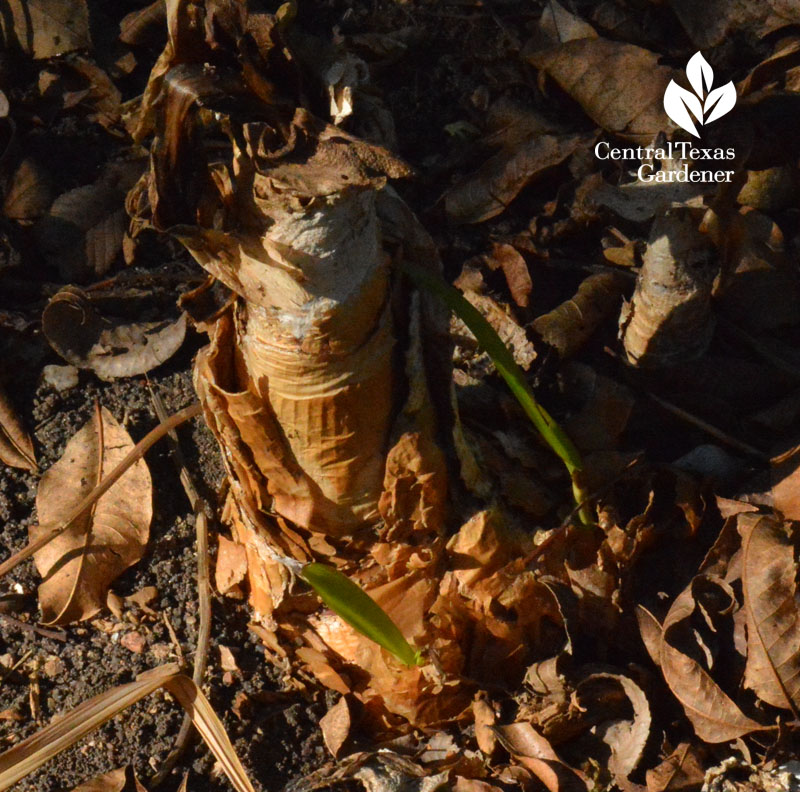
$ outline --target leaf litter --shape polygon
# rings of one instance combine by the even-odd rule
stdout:
[[[502,335],[586,457],[598,527],[582,534],[569,524],[562,476],[527,431],[488,367],[469,366],[470,334],[456,325],[457,396],[463,422],[441,458],[431,449],[430,414],[414,412],[443,382],[424,355],[405,354],[403,381],[411,398],[397,409],[406,425],[392,436],[385,480],[375,479],[383,527],[376,539],[315,529],[318,501],[306,461],[299,470],[277,438],[274,417],[236,377],[232,342],[241,327],[242,295],[252,298],[251,260],[227,269],[207,253],[241,256],[232,221],[233,172],[222,159],[200,166],[184,202],[215,185],[193,216],[157,199],[180,185],[161,182],[149,193],[156,228],[180,222],[198,260],[240,296],[207,313],[213,347],[197,368],[208,389],[209,418],[219,438],[237,437],[228,472],[249,497],[227,503],[234,540],[220,539],[216,586],[234,598],[250,595],[266,645],[297,685],[310,671],[340,696],[320,726],[340,777],[380,791],[402,782],[416,789],[587,788],[594,783],[655,790],[700,788],[705,771],[733,739],[759,761],[793,741],[797,653],[794,533],[795,467],[791,454],[775,457],[772,473],[741,449],[796,445],[791,346],[796,341],[796,231],[791,210],[797,175],[792,145],[764,132],[792,108],[793,49],[775,36],[733,57],[721,44],[733,29],[761,38],[794,21],[780,4],[740,4],[713,20],[682,2],[660,4],[651,19],[634,19],[622,4],[608,2],[590,10],[553,4],[526,28],[535,34],[520,52],[500,9],[492,9],[503,58],[481,64],[482,85],[469,85],[462,126],[482,133],[434,155],[416,187],[449,223],[435,230],[435,244],[414,222],[395,222],[406,210],[389,200],[380,208],[383,242],[433,260],[443,250],[449,276],[463,264],[461,289]],[[49,268],[73,288],[45,296],[44,333],[58,354],[106,379],[136,375],[170,359],[184,334],[129,320],[113,320],[73,287],[113,272],[142,255],[151,232],[135,227],[136,243],[127,242],[118,206],[130,181],[74,187],[38,166],[38,157],[17,167],[6,211],[16,236],[32,223]],[[238,166],[249,158],[311,201],[347,192],[329,165],[355,151],[359,189],[385,195],[382,179],[411,171],[378,147],[366,148],[353,131],[380,130],[379,143],[405,142],[403,118],[393,139],[370,81],[386,86],[385,63],[402,70],[425,25],[412,9],[417,25],[400,42],[347,34],[327,74],[304,63],[305,77],[328,93],[330,121],[284,113],[282,128],[326,148],[331,158],[282,167],[276,151],[254,136],[236,152]],[[715,123],[713,134],[743,147],[734,191],[637,185],[630,173],[586,156],[597,139],[646,144],[676,133],[661,104],[666,86],[693,54],[689,46],[702,47],[720,82],[739,80],[741,106]],[[423,669],[402,671],[298,589],[277,562],[264,564],[245,535],[248,520],[288,558],[329,562],[361,583],[430,656]],[[77,57],[69,67],[51,62],[51,90],[63,91],[59,112],[73,112],[120,140],[117,74],[105,61]],[[263,14],[247,23],[253,46],[240,54],[250,89],[278,115],[301,97],[276,99],[260,76],[282,60],[284,27]],[[156,69],[139,128],[152,128],[149,101],[162,89],[171,48],[187,42],[212,61],[232,23],[223,3],[208,5],[215,23],[185,41],[169,5],[170,45]],[[110,580],[98,580],[45,597],[43,617],[69,621],[104,607]],[[123,42],[150,64],[164,34],[160,3],[124,19]],[[703,425],[730,439],[734,473],[723,479],[684,460],[704,443]],[[208,73],[197,84],[214,111],[199,113],[198,129],[210,133],[214,157],[238,115],[216,101]],[[73,553],[41,586],[92,557],[99,533],[92,527],[57,556]],[[473,491],[454,499],[445,532],[446,470],[456,456]],[[2,423],[10,445],[32,471],[35,463],[19,421],[11,413]],[[280,242],[267,249],[266,265],[290,272],[308,263]],[[401,289],[391,296],[403,316],[432,318],[430,305],[409,303]],[[444,348],[442,327],[420,322],[419,349]],[[762,397],[739,387],[735,371],[757,371]],[[364,750],[364,734],[394,738],[393,751]],[[732,343],[731,321],[758,336],[751,344]],[[67,88],[67,67],[93,84],[95,90]],[[404,719],[439,734],[418,744]],[[76,351],[71,316],[91,330]],[[96,448],[90,465],[72,477],[96,482]],[[137,211],[147,205],[141,183],[128,202]],[[453,720],[475,723],[475,732],[448,733]],[[187,165],[176,127],[173,165]],[[126,770],[101,784],[137,784]],[[298,649],[299,666],[282,648],[287,637]],[[222,195],[214,225],[202,214]],[[325,189],[300,172],[310,163]],[[653,21],[686,35],[668,38]],[[260,48],[272,59],[269,68],[253,54]],[[674,415],[707,418],[685,426]],[[118,358],[114,371],[102,359],[106,352]],[[779,720],[785,744],[773,743]]]

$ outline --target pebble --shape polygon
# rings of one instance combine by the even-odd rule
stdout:
[[[58,365],[46,365],[43,369],[43,376],[44,382],[52,387],[59,392],[68,390],[77,386],[79,381],[79,371],[75,366],[69,365],[62,366]]]

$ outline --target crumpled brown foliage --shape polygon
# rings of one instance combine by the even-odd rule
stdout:
[[[44,581],[39,588],[39,598],[44,621],[57,625],[89,618],[105,606],[109,584],[126,569],[142,557],[147,542],[152,514],[152,482],[146,463],[139,458],[96,503],[92,509],[73,522],[70,527],[34,554],[36,566]],[[30,540],[34,542],[60,522],[65,512],[82,500],[132,449],[134,444],[127,432],[105,408],[100,408],[90,422],[71,438],[63,455],[42,477],[37,495],[37,510],[40,524],[30,528]]]

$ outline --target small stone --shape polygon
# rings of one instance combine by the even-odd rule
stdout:
[[[54,365],[46,365],[43,369],[43,378],[45,382],[56,390],[60,392],[68,390],[77,386],[79,379],[79,371],[75,366],[69,365],[64,366]]]
[[[124,634],[120,639],[120,644],[134,653],[142,653],[146,646],[146,642],[143,636],[137,631],[132,631]]]
[[[43,671],[46,676],[52,679],[62,674],[66,670],[66,666],[61,658],[55,655],[50,655],[45,661],[43,665]]]

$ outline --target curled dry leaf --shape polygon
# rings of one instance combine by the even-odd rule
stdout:
[[[528,61],[548,74],[567,93],[578,102],[592,120],[606,131],[643,145],[650,143],[656,134],[671,127],[663,108],[664,91],[674,75],[673,69],[659,64],[659,55],[637,46],[599,38],[582,38],[543,51],[526,54]]]
[[[558,757],[549,742],[528,723],[518,722],[505,726],[495,727],[496,734],[501,743],[516,761],[532,772],[550,792],[586,792],[590,787],[587,778],[577,771],[564,764]]]
[[[794,548],[787,534],[788,526],[774,517],[750,513],[738,515],[738,529],[742,538],[742,581],[747,630],[747,662],[745,672],[745,685],[750,688],[764,701],[773,706],[790,710],[796,714],[800,708],[800,603],[796,586],[797,566],[794,556]]]
[[[581,709],[586,709],[590,715],[598,712],[602,713],[601,721],[594,728],[596,733],[609,747],[611,751],[608,767],[620,788],[624,789],[628,777],[638,766],[650,734],[651,720],[650,708],[643,690],[630,678],[619,674],[595,673],[581,680],[576,690],[577,701]]]
[[[646,782],[648,792],[697,792],[703,785],[705,778],[705,771],[701,754],[698,748],[689,743],[681,743],[662,763],[646,772]]]
[[[145,462],[141,459],[132,465],[96,503],[93,509],[81,516],[63,533],[47,544],[34,555],[36,566],[44,581],[38,589],[44,622],[60,624],[90,618],[105,605],[109,586],[116,577],[141,558],[148,538],[152,511],[152,482]],[[75,435],[68,443],[63,455],[42,477],[36,501],[40,524],[29,529],[31,543],[41,537],[92,490],[108,471],[112,470],[135,446],[125,429],[103,408]]]
[[[45,308],[42,318],[42,329],[52,348],[68,362],[78,368],[91,369],[103,380],[132,376],[149,371],[169,359],[182,345],[186,330],[186,316],[182,313],[177,320],[169,321],[126,323],[101,316],[85,293],[76,287],[69,286],[63,289],[54,296]]]
[[[482,314],[496,332],[503,342],[511,351],[516,362],[521,368],[528,370],[537,356],[536,351],[525,330],[513,317],[510,310],[489,296],[466,288],[463,293],[465,298]],[[474,339],[474,335],[460,319],[454,315],[451,321],[457,335],[463,338]],[[483,353],[487,358],[489,354]],[[477,339],[473,342],[477,345]]]
[[[98,776],[76,787],[72,792],[147,792],[146,788],[139,782],[134,770],[129,765]]]
[[[587,137],[580,135],[537,135],[524,140],[513,146],[505,148],[490,158],[474,173],[447,191],[444,196],[445,209],[449,218],[456,223],[478,223],[502,213],[524,187],[530,184],[549,169],[558,165],[587,143]]]
[[[1,22],[4,40],[7,48],[17,48],[36,59],[48,58],[80,49],[89,49],[92,45],[89,26],[89,17],[86,0],[8,0]]]
[[[6,395],[4,388],[0,384],[0,461],[7,465],[36,472],[37,468],[32,442],[28,434],[23,427],[13,406]]]
[[[502,243],[495,243],[492,247],[491,254],[485,257],[486,264],[493,270],[499,268],[503,271],[511,294],[516,304],[521,307],[527,307],[532,287],[532,282],[526,261],[513,245]]]
[[[680,702],[700,739],[713,743],[725,742],[763,728],[760,724],[745,715],[736,704],[717,684],[706,669],[695,658],[703,653],[698,644],[698,637],[691,624],[692,615],[700,608],[694,597],[693,589],[698,576],[674,601],[663,623],[660,651],[660,665],[665,680],[673,693]]]
[[[711,310],[711,290],[718,269],[708,237],[700,233],[690,212],[681,209],[668,212],[654,221],[633,297],[620,315],[620,331],[628,361],[633,365],[654,368],[665,367],[696,358],[704,354],[713,333],[714,322]]]
[[[614,272],[604,272],[591,275],[584,280],[574,296],[548,313],[537,318],[532,324],[533,329],[541,336],[544,341],[557,350],[562,358],[570,357],[579,351],[603,321],[611,315],[618,307],[628,280],[623,274]]]

